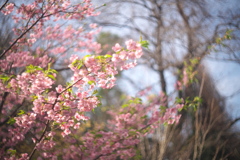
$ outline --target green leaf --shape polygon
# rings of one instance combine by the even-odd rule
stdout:
[[[221,38],[216,38],[216,42],[217,44],[221,44],[222,40]]]
[[[59,73],[55,70],[50,68],[47,68],[49,69],[45,71],[46,74],[53,73],[57,73],[55,74]]]
[[[140,150],[136,150],[136,153],[134,157],[133,156],[134,160],[141,160],[142,159],[141,152]]]
[[[225,39],[229,40],[233,37],[231,35],[233,31],[234,30],[227,30],[226,32]]]
[[[148,41],[144,41],[142,40],[142,36],[140,36],[140,40],[139,43],[140,43],[142,47],[149,49],[148,47],[149,45]]]
[[[8,82],[11,78],[11,76],[4,75],[0,75],[0,78],[3,82],[4,83]]]
[[[101,134],[97,134],[96,133],[95,138],[100,138],[104,136]]]
[[[142,119],[146,119],[147,117],[147,115],[145,115],[140,118]]]
[[[175,103],[178,103],[176,104],[182,103],[182,99],[178,97],[177,97],[175,101]]]
[[[101,101],[100,103],[97,104],[97,107],[103,106],[102,105]]]
[[[168,124],[169,123],[165,122],[162,124],[166,127]]]
[[[21,115],[25,114],[25,111],[23,110],[19,110],[19,113],[16,115]]]
[[[102,97],[103,96],[97,95],[96,97],[100,100]]]
[[[132,115],[136,113],[136,110],[137,109],[133,108],[128,112]]]
[[[31,96],[32,100],[33,101],[39,98],[37,97],[39,96],[33,95]]]
[[[65,110],[69,110],[71,108],[68,106],[62,106],[62,109]]]
[[[210,50],[214,47],[210,45],[209,45],[208,48],[208,50]]]
[[[47,141],[51,139],[51,137],[45,137],[44,140],[48,140]]]
[[[93,55],[85,55],[83,58],[84,62],[87,57],[91,57]]]
[[[164,112],[166,111],[167,107],[163,106],[160,106],[159,109]]]
[[[84,64],[82,59],[78,60],[76,60],[72,62],[72,65],[78,69],[80,69],[83,65]]]
[[[86,147],[81,147],[82,150],[86,150],[88,148]]]
[[[60,123],[54,122],[53,121],[53,125],[60,125]]]
[[[128,103],[131,104],[142,104],[142,100],[139,98],[135,98],[131,100],[130,99]]]
[[[52,80],[56,80],[56,79],[53,75],[49,74],[46,76],[52,79]]]
[[[149,49],[148,46],[149,46],[149,42],[147,41],[140,41],[141,46],[147,49]]]
[[[93,94],[98,94],[98,90],[94,90],[92,94],[95,95]]]
[[[142,129],[142,133],[146,133],[149,132],[149,127],[143,130]]]
[[[199,61],[198,58],[192,58],[194,59],[190,59],[191,64],[193,65],[198,64]]]
[[[67,87],[68,86],[72,85],[72,83],[70,82],[66,82]]]
[[[129,104],[125,104],[120,107],[125,108],[129,106]]]
[[[104,55],[104,58],[111,58],[112,56],[108,54]]]
[[[89,86],[90,85],[95,84],[97,83],[94,81],[88,81]]]
[[[12,155],[15,155],[17,151],[12,149],[9,149],[6,151]]]
[[[13,118],[10,118],[7,123],[7,124],[12,125],[17,121]]]
[[[53,64],[49,63],[48,64],[48,70],[52,69],[51,68],[51,65]]]
[[[103,59],[103,56],[99,55],[101,56],[97,56],[94,58],[99,60]]]
[[[26,72],[29,73],[33,73],[37,71],[43,71],[43,68],[42,68],[38,66],[36,66],[30,65],[26,67]]]
[[[131,136],[136,135],[137,132],[132,130],[130,131],[129,132],[130,137]]]

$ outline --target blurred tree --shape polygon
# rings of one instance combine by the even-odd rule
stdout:
[[[100,43],[102,47],[102,51],[101,54],[106,54],[110,52],[111,54],[112,50],[111,46],[113,46],[117,43],[120,43],[118,44],[122,45],[124,40],[122,37],[120,37],[117,35],[110,32],[101,32],[96,39],[98,43]]]
[[[3,16],[2,12],[1,14],[0,12],[0,23],[5,25],[1,25],[0,28],[0,38],[1,36],[0,41],[0,53],[9,46],[9,43],[12,38],[13,34],[9,28],[11,28],[11,24],[10,21],[9,16]]]
[[[169,94],[174,90],[168,81],[167,74],[170,74],[184,84],[184,72],[187,76],[189,81],[181,90],[177,92],[178,97],[186,99],[188,97],[189,101],[193,100],[197,96],[203,100],[196,103],[196,110],[189,110],[184,112],[180,124],[176,127],[161,127],[156,129],[156,133],[151,138],[142,140],[141,148],[143,159],[239,159],[240,155],[239,146],[240,146],[238,134],[231,128],[239,119],[232,120],[225,110],[226,105],[225,100],[217,91],[211,78],[206,69],[200,67],[204,58],[208,57],[210,51],[221,51],[222,56],[218,56],[218,59],[239,62],[239,51],[240,30],[239,5],[229,9],[228,8],[230,2],[218,1],[186,0],[117,0],[106,0],[97,3],[106,3],[108,7],[102,9],[101,18],[94,20],[100,25],[119,28],[131,37],[142,35],[143,39],[149,41],[150,45],[149,50],[145,50],[145,56],[141,63],[153,70],[159,75],[159,85],[162,91],[168,95],[170,99],[174,98],[177,94]],[[231,39],[228,31],[231,30]],[[219,7],[216,3],[220,3]]]

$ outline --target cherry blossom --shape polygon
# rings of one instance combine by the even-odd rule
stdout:
[[[39,155],[38,159],[58,159],[58,157],[65,159],[115,159],[118,157],[122,159],[128,159],[135,156],[136,152],[135,146],[140,142],[140,137],[148,134],[146,130],[152,131],[157,127],[165,123],[170,124],[178,123],[180,116],[177,111],[183,108],[182,104],[176,104],[162,113],[158,106],[165,105],[166,98],[162,95],[159,95],[161,101],[154,100],[152,103],[146,104],[131,102],[117,112],[110,111],[108,112],[112,119],[108,121],[108,127],[109,131],[100,130],[95,132],[88,132],[78,139],[76,137],[81,125],[91,118],[86,115],[101,104],[100,98],[96,94],[98,89],[109,89],[114,87],[119,70],[127,70],[137,66],[137,61],[143,54],[141,42],[137,42],[133,40],[126,41],[125,47],[118,44],[112,47],[113,52],[103,55],[98,54],[102,52],[101,45],[94,40],[94,36],[100,32],[101,28],[95,24],[84,25],[86,21],[87,17],[99,15],[90,0],[84,0],[77,3],[73,3],[69,0],[35,0],[33,1],[8,3],[2,8],[1,12],[5,15],[10,15],[17,25],[13,29],[14,35],[8,47],[0,55],[0,131],[1,138],[0,159],[33,159],[34,156]],[[61,60],[72,72],[71,81],[65,85],[57,85],[56,80],[58,72],[52,67]],[[23,142],[31,143],[33,147],[31,151],[26,153],[19,153],[19,146]],[[54,149],[58,144],[57,137],[60,136],[68,145],[60,150]],[[82,144],[78,144],[79,140]]]

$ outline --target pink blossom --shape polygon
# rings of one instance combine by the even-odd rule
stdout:
[[[64,4],[63,2],[62,7],[66,9],[70,4],[70,2],[68,1],[64,1]]]
[[[97,24],[95,23],[93,23],[89,25],[91,28],[96,28],[97,26]]]
[[[58,93],[62,92],[63,88],[62,85],[58,85],[56,88],[56,90]]]
[[[31,38],[33,39],[28,39],[27,42],[31,44],[32,44],[36,42],[36,38]]]
[[[5,15],[6,15],[10,14],[13,10],[14,8],[14,4],[12,3],[8,3],[10,4],[6,4],[8,5],[4,8],[6,9],[1,12]]]
[[[112,49],[116,52],[120,51],[122,48],[117,42],[115,45],[115,46],[112,47]]]
[[[188,77],[186,69],[184,69],[183,74],[183,85],[187,86],[188,82]]]

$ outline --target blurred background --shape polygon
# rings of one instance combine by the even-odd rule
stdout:
[[[104,46],[103,54],[110,50],[107,44],[121,43],[123,46],[124,40],[130,39],[139,40],[140,36],[149,42],[149,49],[144,49],[144,56],[139,62],[138,66],[131,70],[123,72],[119,77],[118,85],[111,91],[107,93],[102,93],[105,98],[105,106],[116,106],[121,102],[117,95],[125,95],[137,96],[140,91],[148,89],[148,94],[158,94],[162,92],[167,94],[169,101],[167,105],[171,106],[173,100],[177,97],[184,98],[193,98],[197,96],[201,97],[203,101],[196,111],[190,110],[182,112],[182,117],[179,125],[165,129],[161,128],[157,129],[155,136],[144,139],[141,144],[141,153],[145,159],[222,159],[240,159],[240,143],[239,139],[240,123],[240,53],[240,0],[211,0],[207,1],[203,0],[104,0],[102,1],[93,1],[98,6],[106,4],[104,7],[100,7],[101,15],[91,20],[104,28],[96,40]],[[185,86],[180,90],[176,90],[177,81],[184,83],[183,74],[186,70],[189,77],[195,77]],[[98,114],[102,118],[102,114]]]

